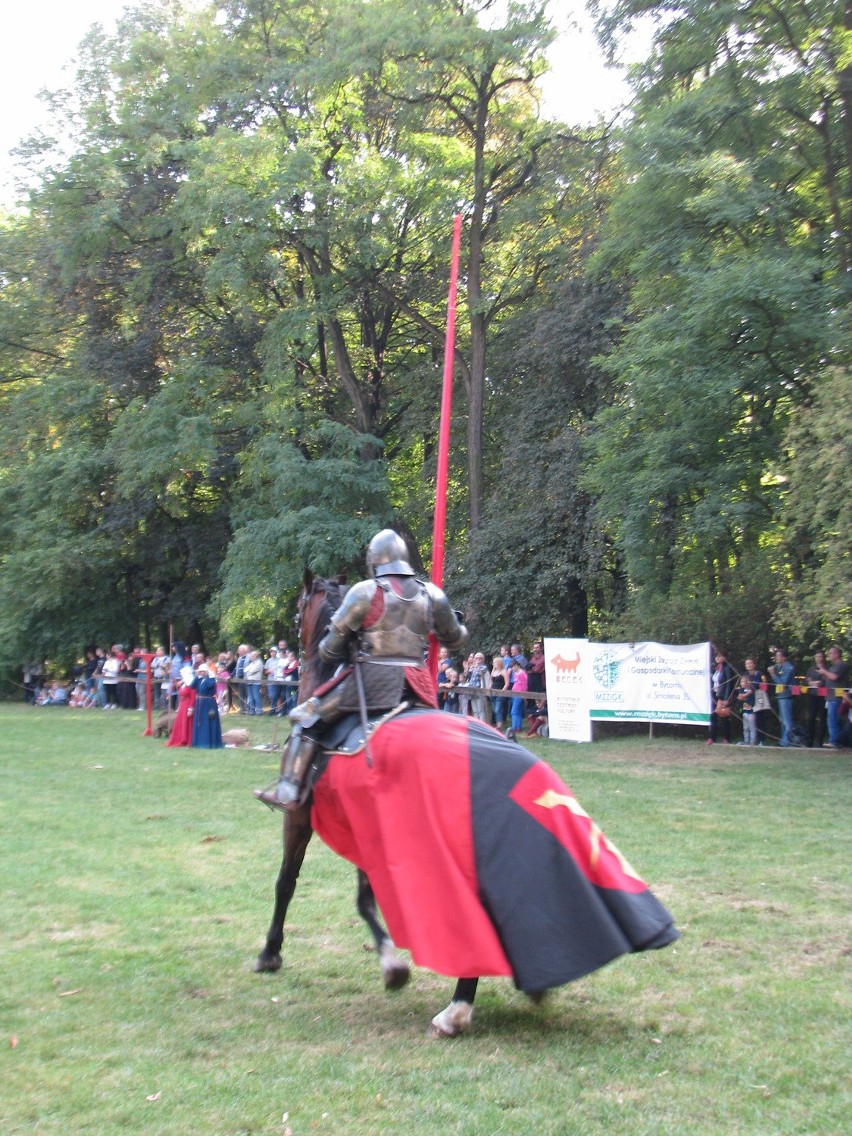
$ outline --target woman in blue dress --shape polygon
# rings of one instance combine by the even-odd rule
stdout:
[[[216,694],[216,678],[212,676],[206,663],[199,663],[196,668],[196,675],[190,684],[197,692],[192,724],[192,735],[191,746],[198,748],[224,748]]]

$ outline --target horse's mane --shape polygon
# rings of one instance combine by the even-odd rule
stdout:
[[[303,591],[299,604],[300,677],[299,692],[300,701],[307,699],[317,687],[331,678],[338,664],[324,662],[319,655],[319,644],[327,631],[331,617],[340,605],[348,589],[345,583],[340,579],[317,577],[306,571]]]

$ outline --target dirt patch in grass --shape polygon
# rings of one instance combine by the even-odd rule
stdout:
[[[806,964],[820,964],[830,961],[848,959],[852,954],[852,945],[846,936],[838,934],[818,941],[809,941],[802,944],[798,953],[798,958]]]
[[[47,935],[49,941],[57,943],[68,942],[97,941],[109,941],[116,937],[120,929],[117,923],[94,923],[85,925],[75,925],[67,929],[56,928]]]

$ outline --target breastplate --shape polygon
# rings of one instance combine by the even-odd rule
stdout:
[[[413,593],[410,597],[400,596],[387,582],[377,581],[384,594],[384,609],[378,621],[369,628],[361,630],[359,637],[361,654],[376,662],[384,661],[397,664],[421,665],[431,626],[431,601],[425,585],[412,579]]]

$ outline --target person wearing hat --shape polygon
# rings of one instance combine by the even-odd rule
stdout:
[[[417,579],[404,540],[394,531],[386,528],[372,538],[366,555],[370,578],[353,585],[331,620],[329,629],[318,648],[323,661],[345,663],[353,659],[360,670],[367,712],[389,711],[404,701],[437,709],[435,683],[423,663],[429,635],[433,631],[440,643],[454,652],[464,645],[469,635],[439,587]],[[359,710],[357,676],[352,666],[344,668],[338,682],[320,697],[312,697],[289,712],[294,725],[282,761],[283,775],[273,790],[255,790],[255,796],[272,807],[284,809],[299,804],[306,772],[317,746],[316,739],[302,730],[326,728],[345,714]]]
[[[187,661],[174,680],[176,693],[177,709],[169,738],[166,744],[170,747],[186,747],[192,744],[195,704],[197,696],[197,692],[193,684],[195,677]]]
[[[196,691],[196,699],[192,721],[192,729],[191,746],[197,748],[224,748],[216,692],[216,678],[205,661],[198,661],[195,667],[195,676],[189,685]]]
[[[267,695],[269,703],[269,716],[275,716],[279,711],[279,705],[283,690],[281,685],[283,661],[276,645],[271,645],[268,650],[268,656],[264,663],[264,670],[267,686]]]

